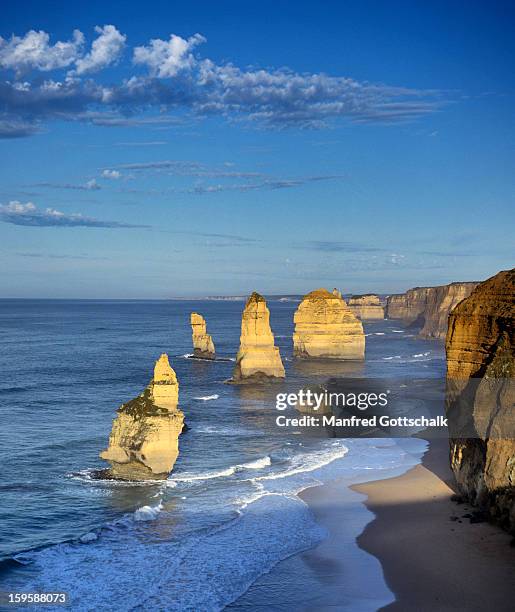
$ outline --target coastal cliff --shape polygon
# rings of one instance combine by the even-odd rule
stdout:
[[[478,283],[474,282],[456,282],[446,285],[431,287],[418,287],[410,289],[404,294],[391,295],[387,299],[385,316],[389,319],[401,319],[407,324],[411,324],[420,328],[419,336],[428,338],[446,339],[448,315],[458,303],[469,296]]]
[[[364,360],[365,338],[362,324],[352,312],[343,299],[325,289],[318,289],[306,295],[303,299],[294,315],[295,330],[293,335],[294,353],[297,357],[329,358],[353,360]]]
[[[428,287],[415,287],[402,294],[396,294],[388,296],[386,304],[385,316],[389,319],[401,319],[407,323],[414,322],[424,311],[426,307],[428,295],[432,288]]]
[[[515,416],[514,411],[515,395],[514,388],[515,366],[515,270],[501,272],[476,287],[472,293],[451,312],[446,340],[447,368],[447,393],[446,404],[449,421],[451,466],[461,493],[487,513],[492,519],[515,534]]]
[[[371,320],[384,319],[384,309],[379,297],[374,294],[366,294],[362,295],[355,295],[350,298],[348,302],[348,305],[352,312],[361,320]]]
[[[432,288],[427,295],[426,306],[421,316],[424,318],[424,324],[420,332],[420,337],[444,339],[446,338],[448,319],[451,312],[461,301],[469,296],[478,283],[474,282],[458,282]]]
[[[266,379],[280,379],[285,377],[285,372],[279,350],[275,345],[274,337],[270,325],[270,313],[265,300],[260,294],[254,291],[247,301],[242,316],[240,344],[236,359],[232,382],[241,382]]]
[[[190,316],[190,320],[192,328],[192,337],[194,352],[194,356],[198,358],[209,359],[215,359],[215,347],[211,336],[207,332],[206,322],[202,315],[194,312]]]
[[[113,422],[108,448],[100,453],[100,457],[111,464],[107,477],[130,480],[165,479],[171,471],[179,454],[178,439],[184,427],[184,414],[178,408],[179,387],[175,372],[170,366],[167,355],[163,353],[155,365],[153,379],[141,395],[123,405],[117,410],[118,415]]]

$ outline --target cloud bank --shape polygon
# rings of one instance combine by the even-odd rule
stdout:
[[[320,73],[300,73],[284,68],[277,69],[241,68],[232,63],[218,64],[197,54],[198,48],[208,41],[199,33],[186,38],[173,34],[166,40],[153,38],[146,45],[136,46],[128,57],[123,57],[127,39],[113,24],[95,27],[97,36],[87,51],[85,35],[77,29],[69,40],[52,43],[48,32],[32,30],[23,35],[0,40],[0,70],[4,75],[0,85],[0,137],[9,138],[27,136],[37,132],[44,123],[54,120],[83,121],[106,126],[117,126],[140,120],[174,122],[188,115],[196,117],[220,116],[230,121],[247,121],[266,128],[321,128],[342,119],[357,123],[372,122],[390,123],[416,119],[438,110],[444,102],[443,95],[436,91],[361,82],[351,78]],[[122,58],[126,59],[113,78],[113,70],[108,77],[119,81],[108,85],[90,77],[114,66]]]
[[[149,226],[127,224],[113,221],[103,221],[85,216],[79,213],[71,214],[67,214],[52,208],[47,208],[44,210],[39,209],[31,202],[24,204],[18,201],[12,201],[5,205],[0,205],[0,220],[4,222],[16,225],[36,227],[77,227],[100,228],[140,228]]]

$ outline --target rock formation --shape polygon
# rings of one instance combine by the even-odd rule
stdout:
[[[451,466],[461,493],[505,528],[515,533],[515,352],[515,269],[499,273],[481,284],[451,312],[446,340],[447,366],[447,413],[449,420]]]
[[[384,309],[379,297],[374,294],[366,294],[364,295],[354,295],[349,300],[348,305],[352,312],[361,320],[367,320],[384,319]]]
[[[294,355],[299,357],[328,358],[354,360],[364,360],[365,338],[362,324],[351,311],[343,299],[324,289],[318,289],[306,295],[303,299],[294,315],[295,329],[293,337],[294,349]]]
[[[209,359],[215,359],[215,347],[211,336],[207,334],[206,323],[202,315],[192,312],[190,318],[192,329],[192,336],[194,351],[194,356],[198,358]]]
[[[407,323],[415,321],[425,310],[427,301],[427,296],[432,288],[428,287],[416,287],[409,290],[403,294],[396,294],[388,296],[386,304],[386,310],[385,314],[388,319],[400,319]]]
[[[386,313],[387,319],[401,319],[407,324],[411,324],[420,328],[420,337],[445,339],[447,329],[447,324],[449,313],[460,301],[468,296],[478,283],[474,282],[457,282],[446,285],[433,287],[419,287],[411,289],[403,294],[392,295],[387,298]]]
[[[260,294],[254,292],[247,301],[242,316],[240,345],[233,374],[232,382],[240,382],[264,379],[285,378],[285,372],[279,351],[274,342],[274,336],[271,330],[269,321],[270,313],[265,300]]]
[[[341,299],[343,297],[341,292],[336,288],[334,288],[332,292],[333,295]]]
[[[442,286],[434,287],[428,294],[425,309],[421,316],[424,318],[424,324],[420,332],[420,337],[445,339],[447,331],[448,318],[450,313],[461,301],[469,296],[478,283],[472,282],[458,282]]]
[[[170,366],[167,355],[163,353],[155,365],[153,379],[141,395],[123,405],[117,410],[118,415],[113,422],[108,448],[100,453],[100,457],[112,464],[107,477],[130,480],[165,479],[172,469],[178,456],[178,438],[184,427],[184,413],[178,409],[178,399],[179,387],[175,372]]]

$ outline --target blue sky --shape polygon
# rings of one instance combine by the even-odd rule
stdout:
[[[277,2],[152,2],[88,2],[87,13],[68,2],[4,2],[0,37],[0,253],[3,261],[0,297],[163,298],[177,296],[247,293],[255,289],[265,293],[304,293],[318,286],[338,286],[345,292],[397,292],[413,286],[482,279],[513,266],[515,43],[512,33],[514,3],[492,2]]]

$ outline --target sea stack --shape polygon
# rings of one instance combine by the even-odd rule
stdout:
[[[354,295],[349,300],[348,305],[352,312],[361,320],[373,320],[384,319],[384,309],[382,304],[378,295],[372,294],[365,294],[361,295]]]
[[[100,457],[110,463],[111,467],[108,471],[108,477],[126,480],[140,480],[165,479],[171,471],[179,454],[178,439],[184,427],[184,414],[178,407],[179,386],[175,372],[171,367],[167,355],[163,353],[155,365],[153,379],[141,395],[123,405],[117,410],[118,415],[113,422],[108,448],[100,453]]]
[[[295,330],[293,335],[294,355],[299,357],[316,358],[326,358],[350,360],[363,360],[365,351],[365,338],[362,324],[352,312],[343,299],[325,289],[318,289],[306,295],[303,299],[294,315]]]
[[[515,534],[515,383],[515,269],[501,272],[481,284],[451,312],[446,340],[447,368],[447,414],[449,418],[450,444],[450,461],[459,489],[463,496],[478,506],[503,527]]]
[[[274,338],[270,325],[270,313],[265,298],[254,291],[247,301],[242,316],[240,345],[233,374],[232,382],[256,381],[270,379],[281,379],[285,377],[285,372],[279,350],[275,345]]]
[[[190,320],[192,328],[192,337],[195,357],[205,359],[215,359],[215,347],[211,336],[207,333],[206,322],[202,315],[194,312],[190,316]]]

